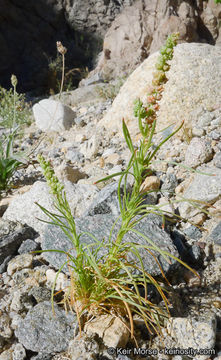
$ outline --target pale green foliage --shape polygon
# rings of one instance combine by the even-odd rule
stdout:
[[[0,126],[7,128],[12,128],[14,123],[17,125],[30,125],[31,121],[31,111],[30,107],[25,100],[24,94],[19,94],[13,89],[7,90],[1,87],[0,88]]]
[[[21,163],[21,161],[17,158],[13,152],[13,144],[14,138],[16,131],[13,132],[8,135],[2,135],[0,139],[0,193],[5,190],[6,190],[10,187],[13,174]]]
[[[104,87],[101,87],[97,86],[96,89],[100,97],[106,100],[114,100],[115,98],[118,94],[126,79],[125,77],[120,77],[122,78],[118,78],[115,82],[109,83],[108,82],[108,86]]]
[[[161,48],[159,57],[155,66],[157,70],[157,71],[154,75],[154,81],[155,81],[154,85],[159,85],[165,81],[165,72],[169,70],[170,66],[168,62],[168,61],[172,59],[173,55],[173,50],[177,43],[177,41],[179,37],[179,33],[175,33],[167,37],[167,39],[165,44],[166,45]]]
[[[24,159],[18,157],[18,154],[14,154],[13,145],[18,130],[21,125],[28,122],[30,115],[30,111],[27,105],[24,100],[24,96],[16,92],[16,87],[18,82],[16,76],[12,74],[11,79],[11,83],[14,88],[7,91],[6,89],[0,88],[0,101],[1,99],[0,112],[1,120],[0,125],[3,125],[6,129],[8,126],[10,130],[4,130],[0,136],[0,192],[9,188],[10,188],[11,184],[12,177],[17,168],[23,163]]]

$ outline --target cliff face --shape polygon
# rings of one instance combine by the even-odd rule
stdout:
[[[163,44],[168,35],[174,32],[179,32],[179,42],[193,42],[208,43],[212,45],[220,43],[221,39],[221,33],[219,29],[219,22],[221,18],[221,5],[216,5],[213,0],[207,2],[203,1],[179,0],[160,0],[156,1],[144,0],[137,0],[133,5],[124,9],[116,18],[113,22],[105,35],[102,52],[96,71],[101,73],[104,78],[109,79],[123,76],[125,72],[129,73],[135,69],[140,63],[152,53],[158,50]]]
[[[56,58],[56,40],[62,41],[68,49],[66,60],[70,67],[77,67],[88,64],[94,52],[98,52],[99,45],[101,46],[103,37],[107,28],[121,10],[123,6],[132,4],[133,0],[122,0],[118,1],[112,0],[102,0],[98,1],[92,0],[27,0],[9,0],[5,1],[1,0],[0,5],[0,46],[1,50],[0,55],[0,85],[6,87],[10,86],[10,77],[12,73],[16,74],[22,87],[20,90],[26,91],[40,87],[46,88],[48,80],[48,63],[50,58]]]
[[[50,88],[50,75],[48,65],[51,60],[56,58],[56,41],[61,41],[68,49],[66,57],[66,64],[69,69],[87,66],[94,67],[95,58],[102,49],[102,43],[104,38],[103,53],[97,70],[102,70],[103,76],[112,77],[120,76],[126,70],[132,70],[151,53],[159,48],[168,34],[174,31],[180,31],[182,39],[189,42],[207,42],[214,45],[216,41],[220,41],[219,32],[219,21],[221,14],[221,5],[215,5],[213,0],[206,2],[202,0],[161,0],[155,1],[149,0],[25,0],[0,0],[0,85],[4,87],[10,87],[10,77],[13,72],[19,79],[19,91],[27,91],[41,88],[45,90]]]

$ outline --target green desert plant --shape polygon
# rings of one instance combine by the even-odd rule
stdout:
[[[48,78],[48,85],[50,94],[53,95],[57,93],[61,93],[63,91],[70,91],[76,88],[76,83],[80,81],[82,78],[86,77],[88,73],[88,67],[83,68],[79,67],[72,68],[67,69],[65,65],[65,56],[67,49],[63,46],[61,42],[57,41],[57,49],[58,53],[55,59],[47,58],[48,62],[49,73]],[[61,77],[61,82],[60,80]]]
[[[10,189],[13,174],[22,163],[24,163],[24,159],[17,153],[14,152],[14,139],[18,134],[18,130],[21,125],[25,122],[27,123],[28,119],[29,109],[28,111],[24,102],[23,103],[24,98],[16,92],[17,80],[16,75],[11,75],[11,81],[13,88],[8,91],[4,89],[4,95],[2,99],[1,108],[1,113],[4,117],[0,125],[5,125],[5,127],[9,127],[9,130],[5,128],[0,136],[0,192]],[[20,107],[24,105],[24,109]]]
[[[115,82],[109,83],[107,87],[101,87],[97,86],[96,89],[96,90],[100,97],[106,100],[114,100],[118,93],[119,93],[120,89],[123,85],[126,80],[126,77],[120,77],[122,78],[118,78]]]
[[[0,139],[0,194],[2,193],[1,192],[6,190],[11,186],[11,182],[13,174],[17,170],[18,166],[22,164],[22,162],[17,158],[13,152],[13,144],[14,138],[16,134],[16,128],[13,132],[7,135],[3,134]]]
[[[156,205],[148,205],[143,203],[143,194],[141,186],[147,174],[148,169],[161,146],[181,128],[182,124],[155,147],[153,147],[153,136],[155,131],[157,102],[160,93],[159,88],[162,84],[162,79],[150,96],[149,106],[144,107],[141,101],[137,100],[135,107],[135,113],[137,117],[142,138],[138,150],[133,144],[132,139],[125,122],[123,120],[123,133],[128,147],[131,153],[131,157],[125,171],[112,175],[99,181],[106,180],[119,174],[118,193],[118,198],[120,210],[120,215],[110,231],[109,238],[100,241],[91,234],[86,233],[91,240],[90,244],[85,245],[81,239],[85,233],[77,233],[76,226],[63,186],[58,180],[49,162],[39,155],[38,159],[54,199],[54,205],[57,213],[52,212],[37,204],[50,219],[47,223],[60,227],[70,241],[75,254],[60,250],[46,250],[62,253],[67,256],[67,260],[58,271],[57,277],[67,263],[70,274],[70,285],[64,292],[64,302],[65,306],[75,309],[81,329],[81,319],[86,320],[92,315],[104,313],[119,317],[125,325],[130,329],[132,338],[134,335],[133,315],[137,314],[142,317],[150,333],[155,332],[159,333],[163,319],[169,316],[169,303],[166,296],[163,283],[158,281],[146,271],[140,253],[140,248],[145,249],[148,256],[152,256],[159,266],[164,279],[166,279],[155,254],[160,254],[168,263],[172,257],[190,269],[187,265],[169,253],[161,249],[146,235],[136,230],[135,225],[146,216],[151,213],[163,214]],[[156,305],[148,299],[149,285],[156,287],[164,303],[164,307]],[[132,232],[146,241],[146,245],[141,245],[133,242],[127,242],[123,239],[128,232]],[[132,190],[128,192],[127,181],[129,175],[133,175],[134,181]],[[117,234],[113,239],[113,230],[117,223],[120,224]],[[129,253],[134,255],[137,261],[128,261]],[[140,295],[139,287],[144,289],[144,296]],[[101,256],[100,248],[105,248],[106,252]],[[53,298],[56,279],[51,293]],[[122,198],[121,191],[122,183],[124,189]],[[163,71],[169,70],[167,66]],[[171,37],[176,40],[177,36]]]
[[[11,79],[13,88],[9,90],[3,89],[5,88],[0,87],[0,126],[11,129],[15,126],[26,125],[30,125],[31,121],[31,112],[30,107],[25,100],[24,94],[18,94],[16,90],[17,82],[16,78],[13,74]]]

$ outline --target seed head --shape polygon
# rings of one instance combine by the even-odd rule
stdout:
[[[63,55],[67,52],[67,49],[64,47],[60,41],[57,41],[56,43],[58,52]]]
[[[14,88],[16,87],[18,82],[17,78],[13,73],[11,76],[11,83]]]

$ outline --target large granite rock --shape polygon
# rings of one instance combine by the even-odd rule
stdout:
[[[202,116],[209,116],[211,111],[219,105],[220,97],[221,67],[221,48],[205,44],[189,43],[180,44],[175,47],[174,54],[170,69],[167,74],[168,81],[165,85],[165,89],[160,104],[160,109],[158,113],[157,126],[158,129],[163,129],[167,127],[171,124],[179,124],[181,120],[185,120],[185,127],[190,128],[199,121]],[[99,124],[116,129],[122,133],[122,118],[125,119],[132,134],[139,133],[137,122],[133,115],[133,103],[136,98],[140,98],[144,103],[151,86],[152,79],[152,75],[155,70],[155,65],[158,55],[154,53],[137,68],[130,76],[123,86],[114,101],[112,107]]]
[[[38,219],[40,219],[48,221],[49,219],[43,212],[35,203],[38,203],[49,211],[56,212],[53,206],[53,201],[51,196],[50,196],[48,187],[46,182],[37,181],[28,192],[18,196],[12,200],[8,208],[4,214],[4,219],[15,221],[19,221],[23,224],[26,224],[34,228],[37,232],[41,233],[45,224]],[[67,180],[65,183],[65,188],[70,207],[74,216],[80,216],[84,213],[91,203],[98,191],[96,186],[85,184],[73,184]]]
[[[65,314],[65,311],[60,309],[58,305],[54,304],[54,315],[52,309],[51,301],[46,301],[38,304],[28,312],[25,318],[20,320],[17,328],[15,334],[19,341],[26,349],[47,354],[54,354],[66,350],[70,341],[74,336],[74,331],[76,327],[76,316],[72,313]]]
[[[142,245],[150,245],[150,250],[156,257],[159,263],[162,267],[165,273],[173,269],[178,265],[174,259],[170,259],[171,263],[166,260],[151,247],[157,246],[162,250],[170,253],[174,256],[178,256],[178,253],[174,245],[172,240],[166,231],[162,230],[161,218],[157,216],[151,215],[139,222],[135,229],[149,238],[151,243],[131,231],[124,236],[124,242],[135,243]],[[77,234],[83,233],[80,239],[81,243],[85,245],[91,245],[95,246],[94,238],[88,235],[89,232],[100,241],[103,241],[103,245],[100,249],[98,255],[99,257],[107,254],[108,250],[109,238],[110,232],[116,218],[110,214],[98,214],[100,215],[88,216],[79,219],[75,219]],[[42,250],[48,250],[53,249],[67,251],[76,257],[76,253],[71,242],[58,227],[48,225],[44,230],[42,237]],[[152,275],[160,275],[161,273],[160,269],[153,256],[149,254],[147,250],[141,248],[139,251],[146,271],[147,271]],[[48,262],[58,270],[67,260],[67,256],[65,254],[54,252],[46,252],[42,254]],[[128,260],[134,261],[139,263],[136,256],[131,251],[128,255]],[[119,227],[119,222],[115,227],[112,234],[112,242],[115,238]],[[62,271],[69,272],[67,267],[65,264]]]

